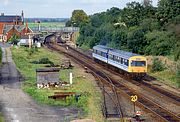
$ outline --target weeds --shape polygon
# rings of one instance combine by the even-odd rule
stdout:
[[[157,58],[156,57],[153,61],[152,67],[151,71],[153,72],[162,71],[166,69],[165,65]]]

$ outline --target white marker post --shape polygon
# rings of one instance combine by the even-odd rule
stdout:
[[[74,83],[73,82],[72,79],[73,81],[73,77],[71,72],[70,74],[70,84]]]

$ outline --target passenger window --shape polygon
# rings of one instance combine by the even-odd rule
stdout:
[[[123,64],[123,58],[121,58],[121,64]]]

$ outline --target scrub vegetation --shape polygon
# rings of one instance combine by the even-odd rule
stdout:
[[[64,58],[66,58],[61,55],[57,53],[49,51],[43,48],[39,49],[35,51],[30,55],[29,54],[28,48],[25,48],[22,47],[18,48],[14,48],[12,49],[13,59],[18,69],[21,73],[26,79],[23,84],[23,90],[33,97],[36,100],[40,103],[43,104],[55,105],[60,106],[72,106],[80,108],[82,108],[85,114],[86,119],[87,118],[92,118],[98,121],[103,121],[103,119],[100,108],[100,102],[101,96],[99,91],[96,91],[91,79],[94,77],[88,79],[88,75],[82,71],[81,67],[73,67],[72,69],[60,70],[60,78],[61,82],[64,81],[68,82],[69,80],[69,73],[72,72],[73,74],[73,85],[69,87],[56,88],[50,89],[37,89],[36,82],[36,69],[39,68],[43,68],[48,65],[46,64],[40,64],[39,61],[45,61],[52,62],[56,65],[59,65]],[[74,97],[74,96],[66,98],[66,100],[57,100],[49,99],[48,96],[50,96],[54,94],[54,92],[76,92],[76,94],[80,95],[77,102],[77,97]],[[34,61],[38,61],[38,63],[33,63]]]

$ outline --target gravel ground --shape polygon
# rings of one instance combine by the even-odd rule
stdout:
[[[60,122],[69,121],[73,119],[78,117],[79,109],[75,108],[56,107],[44,105],[40,105],[37,103],[29,96],[21,90],[21,83],[19,80],[19,74],[13,61],[12,58],[11,52],[9,48],[9,45],[5,45],[1,44],[0,45],[2,47],[3,53],[2,66],[0,70],[1,74],[0,85],[0,111],[2,111],[5,117],[5,121],[10,122]]]

